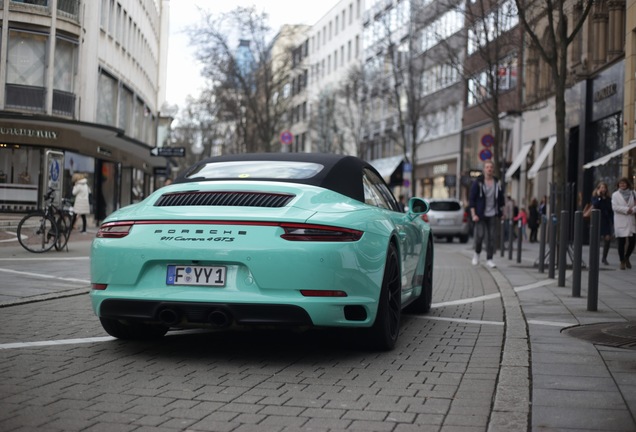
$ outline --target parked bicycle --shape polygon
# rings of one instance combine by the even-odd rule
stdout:
[[[62,207],[58,208],[54,203],[55,195],[55,189],[50,188],[44,197],[45,205],[44,209],[35,211],[28,214],[19,222],[17,230],[17,235],[19,243],[27,250],[34,253],[42,253],[48,251],[54,247],[56,250],[61,251],[66,247],[73,228],[73,213],[71,201],[67,199],[62,199]]]

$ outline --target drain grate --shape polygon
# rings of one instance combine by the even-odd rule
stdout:
[[[636,322],[633,321],[629,322],[618,322],[600,323],[576,326],[565,329],[562,332],[574,337],[591,342],[595,344],[615,347],[636,350]]]

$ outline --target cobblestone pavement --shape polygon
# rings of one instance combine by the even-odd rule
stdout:
[[[0,431],[188,430],[193,431],[337,431],[341,430],[390,431],[636,431],[636,346],[620,348],[603,341],[588,341],[570,336],[568,330],[604,323],[624,324],[628,338],[636,339],[636,294],[634,273],[606,266],[600,269],[598,311],[586,311],[587,276],[584,272],[581,297],[572,297],[570,271],[564,288],[536,269],[537,245],[524,244],[522,263],[496,256],[497,269],[470,265],[470,245],[436,243],[434,309],[426,316],[404,316],[400,341],[392,353],[372,353],[358,347],[355,336],[338,331],[283,332],[279,331],[172,332],[159,342],[133,343],[108,338],[90,309],[86,271],[90,236],[75,238],[68,252],[52,252],[36,256],[13,245],[3,244],[0,253]],[[63,264],[74,271],[55,273]]]

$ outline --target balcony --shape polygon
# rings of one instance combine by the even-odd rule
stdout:
[[[10,6],[11,10],[44,13],[50,15],[50,0],[10,0]],[[80,0],[58,0],[57,6],[58,14],[61,16],[78,21],[79,19],[79,8]]]
[[[53,104],[52,109],[55,114],[67,116],[72,117],[74,116],[75,100],[76,98],[75,94],[58,90],[53,90]]]
[[[41,112],[45,112],[45,96],[46,92],[44,87],[39,87],[11,84],[6,84],[5,89],[5,106],[8,108],[17,108],[17,109]]]

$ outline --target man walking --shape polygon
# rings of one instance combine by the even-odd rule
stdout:
[[[484,164],[483,174],[472,183],[469,195],[469,205],[472,218],[475,225],[475,229],[474,238],[475,242],[474,247],[473,265],[479,264],[480,256],[484,239],[486,243],[486,253],[487,265],[491,268],[496,267],[493,258],[495,247],[496,235],[500,217],[505,203],[505,199],[499,180],[493,175],[494,171],[494,165],[492,161],[486,161]]]

